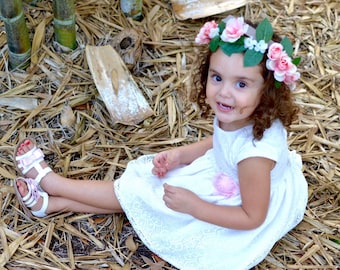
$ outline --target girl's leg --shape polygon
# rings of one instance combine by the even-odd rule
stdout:
[[[65,178],[53,172],[51,172],[42,179],[41,183],[41,187],[50,195],[79,202],[79,203],[98,208],[103,209],[111,210],[111,212],[122,212],[120,204],[115,194],[114,190],[113,181],[89,180],[77,180]]]
[[[59,175],[54,172],[50,172],[41,180],[40,185],[51,197],[58,197],[58,200],[63,199],[61,205],[71,202],[78,202],[82,205],[76,206],[81,209],[83,208],[79,206],[85,205],[99,209],[105,209],[111,212],[122,212],[120,204],[115,194],[112,181],[80,180],[69,179]],[[23,155],[33,148],[35,144],[30,140],[28,139],[20,145],[15,155],[19,156]],[[25,173],[25,177],[31,178],[35,179],[38,173],[33,167],[32,169]],[[48,166],[45,161],[41,161],[40,165],[44,168]]]
[[[49,196],[48,201],[48,205],[45,214],[49,214],[57,212],[67,212],[90,213],[99,213],[104,214],[121,212],[119,211],[113,211],[112,209],[108,209],[95,207],[65,198],[61,197]],[[28,189],[26,183],[19,179],[15,183],[17,186],[19,192],[22,198],[28,194]],[[43,205],[44,197],[40,196],[36,204],[31,207],[31,211],[37,211],[41,209]]]

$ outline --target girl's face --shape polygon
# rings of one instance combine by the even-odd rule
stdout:
[[[235,130],[243,127],[251,123],[249,117],[253,112],[260,102],[261,92],[264,82],[261,72],[261,68],[259,65],[252,67],[243,67],[243,54],[234,54],[228,56],[219,49],[211,55],[206,88],[207,101],[215,113],[216,116],[219,121],[220,128],[227,131]]]

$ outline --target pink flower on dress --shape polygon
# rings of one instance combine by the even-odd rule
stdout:
[[[221,39],[226,42],[234,42],[237,40],[247,32],[248,28],[248,24],[244,23],[244,21],[243,17],[236,18],[232,17],[226,21],[226,26],[221,35]]]
[[[212,22],[206,22],[200,30],[198,34],[195,39],[195,41],[196,43],[201,45],[208,44],[211,40],[214,37],[219,35],[219,33],[218,24],[214,21],[210,21]]]
[[[222,195],[228,198],[234,197],[235,196],[239,194],[239,185],[235,182],[234,182],[232,178],[222,173],[219,173],[219,174],[215,176],[214,183],[214,187],[216,191],[215,195],[216,194]]]

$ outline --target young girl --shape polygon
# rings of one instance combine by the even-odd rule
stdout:
[[[213,21],[205,24],[196,38],[196,43],[209,45],[211,51],[202,67],[200,102],[206,101],[215,114],[213,135],[201,141],[152,155],[143,156],[130,162],[121,178],[114,181],[79,181],[65,178],[51,171],[43,158],[43,153],[36,146],[34,140],[26,139],[18,144],[15,155],[17,165],[24,177],[17,178],[15,184],[17,195],[25,210],[41,218],[51,213],[65,211],[99,213],[115,213],[124,212],[142,241],[154,252],[173,265],[184,270],[196,269],[223,270],[249,269],[264,259],[274,244],[302,220],[307,201],[307,185],[301,170],[301,157],[288,149],[286,128],[290,125],[298,111],[292,100],[291,92],[299,75],[296,69],[297,59],[291,59],[292,45],[285,37],[280,43],[272,41],[273,32],[270,23],[265,19],[255,29],[244,22],[243,18],[228,17],[218,25]]]

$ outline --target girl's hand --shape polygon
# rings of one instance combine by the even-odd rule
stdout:
[[[192,213],[194,209],[197,205],[200,200],[200,199],[196,194],[191,191],[190,190],[179,187],[173,186],[166,184],[164,184],[164,194],[163,199],[167,207],[175,211],[190,214]]]
[[[165,176],[168,171],[180,165],[179,155],[179,151],[176,151],[176,149],[174,149],[170,150],[164,151],[158,154],[154,157],[153,162],[154,167],[153,167],[152,172],[155,176],[156,175],[161,178]]]

